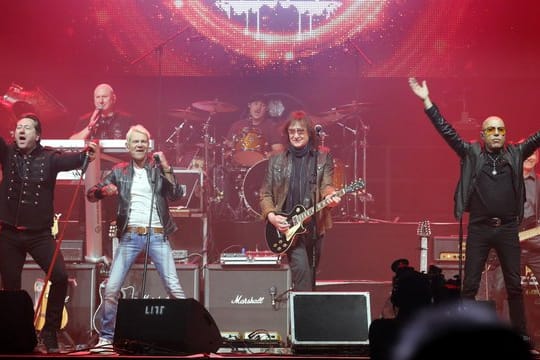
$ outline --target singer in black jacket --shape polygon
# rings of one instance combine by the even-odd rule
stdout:
[[[103,297],[102,327],[98,344],[91,351],[95,353],[106,352],[112,350],[118,301],[121,294],[120,290],[127,274],[139,254],[145,250],[148,242],[148,256],[154,264],[170,298],[186,298],[179,281],[168,236],[178,229],[169,212],[168,200],[175,201],[184,195],[183,186],[178,184],[172,168],[162,152],[155,152],[153,165],[149,160],[150,133],[139,124],[131,127],[126,136],[126,143],[132,161],[117,164],[103,180],[87,191],[87,199],[92,202],[114,196],[118,197],[117,219],[119,243],[113,256],[113,260]]]
[[[70,139],[123,139],[130,125],[134,123],[130,114],[116,110],[117,97],[112,87],[108,84],[103,83],[98,85],[94,91],[94,104],[95,108],[93,112],[88,114],[83,115],[77,124],[76,133],[71,136]]]
[[[38,117],[34,114],[23,114],[17,123],[14,135],[14,144],[8,144],[0,136],[0,159],[3,175],[3,179],[0,188],[0,219],[1,223],[0,240],[0,272],[4,290],[21,290],[21,275],[27,252],[31,255],[39,266],[46,272],[52,264],[51,283],[46,310],[45,323],[40,334],[48,352],[58,352],[57,332],[60,328],[63,307],[67,291],[68,279],[62,255],[59,252],[53,264],[53,255],[57,246],[50,229],[53,224],[54,210],[53,206],[55,185],[58,172],[80,168],[85,161],[93,161],[97,144],[88,143],[89,152],[69,153],[62,153],[51,148],[46,148],[40,145],[41,133],[41,125]]]
[[[495,249],[503,271],[508,298],[510,320],[514,329],[528,339],[521,283],[520,248],[518,232],[524,213],[525,191],[523,175],[523,161],[533,153],[540,145],[540,132],[536,132],[519,144],[506,144],[506,129],[504,121],[500,117],[490,116],[483,121],[480,135],[482,142],[470,142],[463,140],[449,122],[444,118],[435,104],[431,101],[426,81],[419,83],[413,78],[409,78],[410,89],[423,101],[425,112],[441,136],[460,158],[461,172],[454,196],[455,202],[454,212],[456,219],[463,221],[464,212],[469,212],[469,222],[467,228],[467,240],[463,286],[461,293],[462,298],[472,300],[476,297],[490,249]]]

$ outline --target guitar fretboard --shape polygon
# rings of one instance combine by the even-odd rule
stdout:
[[[294,217],[299,221],[294,223],[301,223],[307,218],[313,215],[315,211],[315,208],[318,212],[319,211],[326,207],[331,201],[331,197],[329,197],[325,199],[316,204],[316,206],[310,208],[300,214]],[[347,188],[343,188],[335,193],[334,197],[335,196],[341,197],[342,196],[347,192]]]

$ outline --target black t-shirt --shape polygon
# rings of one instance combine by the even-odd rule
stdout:
[[[512,176],[512,171],[510,166],[501,156],[490,158],[485,154],[486,158],[486,162],[477,176],[475,187],[472,196],[470,204],[470,221],[479,220],[493,217],[508,218],[518,215],[513,210],[517,208],[518,194],[513,193]]]
[[[93,129],[88,139],[125,139],[130,126],[133,125],[132,116],[127,113],[118,111],[113,113],[111,116],[102,116]],[[78,127],[75,132],[77,132],[88,125],[91,114],[85,114],[80,118]]]

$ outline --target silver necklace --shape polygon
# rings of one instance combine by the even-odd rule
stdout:
[[[499,153],[494,159],[491,155],[491,154],[486,152],[487,155],[492,162],[492,167],[493,167],[491,172],[494,176],[498,174],[497,170],[496,169],[496,164],[499,159]]]

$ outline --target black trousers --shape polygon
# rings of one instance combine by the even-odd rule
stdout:
[[[316,237],[318,238],[313,240],[311,233],[308,233],[297,235],[294,245],[291,248],[287,253],[288,261],[291,271],[291,275],[293,283],[293,287],[294,291],[311,291],[315,290],[314,284],[315,284],[316,269],[319,263],[323,240],[323,236]]]
[[[5,225],[0,232],[0,274],[2,281],[4,290],[20,290],[22,286],[21,276],[27,252],[31,255],[39,266],[43,269],[46,274],[51,263],[56,246],[56,243],[51,234],[51,229],[37,230],[18,230]],[[68,276],[62,254],[59,251],[50,278],[51,284],[48,297],[45,318],[45,322],[42,331],[55,331],[60,329],[63,308],[68,286]]]
[[[470,223],[468,227],[462,297],[466,299],[474,299],[478,292],[482,274],[485,268],[485,264],[491,247],[496,251],[502,271],[507,293],[510,320],[515,330],[522,334],[526,334],[526,323],[522,288],[521,283],[521,263],[520,265],[521,252],[518,235],[518,223],[515,221],[497,227],[493,227],[484,223]]]

